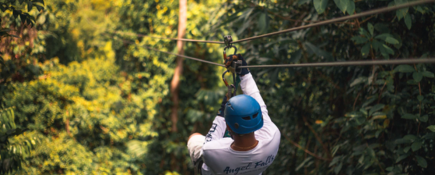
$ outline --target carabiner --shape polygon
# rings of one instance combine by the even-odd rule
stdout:
[[[225,86],[227,86],[228,88],[229,85],[226,79],[225,80],[225,75],[228,71],[229,73],[229,70],[228,70],[224,71],[224,73],[222,74],[222,78],[225,84]]]
[[[225,66],[228,69],[222,74],[222,78],[225,84],[228,88],[228,99],[236,95],[238,85],[237,87],[236,83],[236,72],[237,66],[240,66],[241,64],[241,60],[238,60],[237,52],[237,48],[236,47],[232,45],[232,39],[231,35],[227,35],[229,36],[224,36],[224,41],[226,45],[223,52],[223,55]],[[225,74],[229,72],[233,73],[232,74],[233,80],[233,84],[229,85],[229,84],[225,78]],[[226,49],[230,49],[228,48],[234,48],[234,53],[231,58],[226,56]]]
[[[235,56],[237,53],[237,49],[236,47],[232,45],[232,36],[230,35],[226,35],[228,36],[224,36],[224,41],[225,45],[226,45],[224,49],[223,54],[224,62],[226,58],[227,60],[226,52],[227,47],[228,49],[232,47],[235,49],[234,54]]]
[[[223,54],[224,62],[227,58],[226,51],[226,49],[233,48],[234,48],[234,54],[232,55],[236,55],[237,53],[237,48],[235,46],[229,45],[231,46],[226,46],[224,49]]]
[[[227,70],[222,74],[222,78],[225,84],[225,85],[228,89],[228,94],[227,92],[228,96],[227,95],[228,99],[234,96],[235,96],[235,95],[237,91],[237,86],[235,85],[234,84],[236,84],[235,74],[233,73],[232,72],[233,80],[233,84],[229,85],[229,84],[225,78],[225,74],[231,71]]]

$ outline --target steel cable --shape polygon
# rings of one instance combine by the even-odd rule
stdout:
[[[407,59],[385,60],[378,60],[356,61],[351,61],[331,62],[311,63],[289,64],[266,65],[258,65],[244,66],[240,66],[240,68],[269,68],[290,67],[323,67],[328,66],[332,67],[337,66],[354,66],[375,65],[387,65],[404,64],[408,64],[429,63],[435,63],[435,58],[429,58],[425,59]]]
[[[209,61],[208,61],[201,59],[197,58],[184,55],[181,55],[170,52],[160,50],[145,46],[142,46],[142,47],[152,50],[159,52],[160,52],[173,55],[180,57],[189,59],[197,61],[206,63],[219,66],[224,67],[225,67],[225,65]],[[124,39],[122,39],[123,42],[131,44],[135,44],[135,43],[128,41]]]
[[[328,66],[332,67],[341,66],[354,66],[377,65],[385,65],[408,64],[431,63],[435,63],[435,58],[427,58],[423,59],[405,59],[383,60],[376,60],[354,61],[348,61],[330,62],[310,63],[288,64],[265,65],[259,65],[241,66],[238,68],[272,68],[295,67],[324,67]],[[224,67],[225,67],[225,65],[196,58],[164,51],[163,51],[145,46],[142,46],[151,50],[174,55],[202,62],[219,66]]]
[[[341,17],[329,20],[317,22],[312,24],[296,27],[288,29],[270,33],[262,35],[251,37],[231,42],[233,43],[237,43],[250,40],[261,38],[269,36],[276,35],[280,34],[294,31],[319,26],[333,23],[350,19],[353,19],[365,16],[376,14],[383,13],[403,8],[413,6],[424,4],[432,2],[435,2],[435,0],[420,0],[422,1],[417,1],[409,3],[394,6],[372,10],[360,13],[353,15]]]
[[[181,38],[183,39],[173,38],[169,38],[154,36],[145,35],[141,34],[127,33],[121,32],[117,31],[119,32],[115,32],[121,34],[134,35],[142,37],[147,37],[151,38],[164,39],[180,41],[192,42],[209,43],[224,44],[224,42],[217,41],[201,40],[187,39]]]
[[[215,65],[223,67],[226,67],[222,64],[221,64],[209,61],[204,60],[197,58],[192,57],[184,55],[181,55],[170,52],[163,51],[152,48],[146,46],[142,46],[148,49],[160,52],[169,54],[174,55],[185,58],[197,61],[206,63]]]
[[[352,15],[337,18],[323,21],[315,22],[315,23],[292,28],[279,31],[251,37],[246,38],[231,42],[232,43],[237,43],[256,39],[271,36],[280,34],[294,31],[318,26],[325,25],[346,20],[358,18],[371,15],[383,13],[399,9],[413,6],[420,5],[428,3],[435,2],[435,0],[419,0],[421,1],[417,1],[399,5],[397,5],[390,7],[381,8],[360,13]],[[118,33],[140,36],[142,37],[146,37],[162,39],[177,40],[189,42],[215,43],[216,44],[225,44],[224,42],[218,41],[201,40],[187,39],[169,38],[139,34],[128,33],[120,32],[115,32]]]

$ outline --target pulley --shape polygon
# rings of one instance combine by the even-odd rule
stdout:
[[[225,67],[228,69],[222,74],[222,78],[225,84],[228,88],[228,92],[227,95],[228,99],[236,95],[237,87],[238,87],[236,83],[236,73],[240,73],[242,69],[237,69],[237,67],[242,65],[242,60],[239,60],[237,54],[237,49],[236,47],[232,45],[232,39],[231,35],[227,35],[229,36],[224,36],[224,41],[226,45],[223,52],[224,61]],[[230,85],[225,78],[225,74],[229,72],[232,74],[233,80],[233,84]],[[227,57],[226,53],[226,49],[230,49],[228,48],[234,48],[234,54],[230,56]]]

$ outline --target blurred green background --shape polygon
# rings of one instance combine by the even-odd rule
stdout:
[[[193,170],[186,146],[187,137],[194,132],[206,133],[211,125],[226,89],[220,78],[224,68],[185,59],[180,81],[177,131],[172,131],[171,111],[173,104],[171,100],[170,85],[176,64],[174,56],[149,50],[142,46],[150,46],[164,51],[177,52],[176,41],[135,36],[135,33],[173,38],[177,37],[179,5],[177,0],[0,0],[1,15],[0,42],[0,153],[0,174],[192,174]],[[278,156],[264,174],[435,174],[435,119],[435,66],[431,64],[404,65],[261,69],[251,69],[273,120],[281,130],[282,136]],[[378,60],[402,58],[426,58],[435,56],[435,3],[431,3],[394,11],[297,31],[237,44],[238,50],[251,65],[327,62],[357,60]],[[225,1],[187,0],[187,25],[185,38],[222,41],[222,35],[232,35],[235,40],[379,8],[410,2],[411,0],[320,0]],[[185,42],[183,54],[222,64],[223,45]]]

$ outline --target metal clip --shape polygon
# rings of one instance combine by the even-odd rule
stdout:
[[[227,48],[228,47],[232,46],[232,39],[231,35],[226,35],[228,36],[224,36],[224,42]]]
[[[222,78],[225,84],[228,88],[228,92],[227,95],[228,99],[236,95],[237,90],[236,79],[236,73],[241,72],[241,68],[240,71],[237,67],[242,65],[242,61],[238,59],[237,53],[237,49],[236,47],[232,45],[232,39],[231,35],[227,35],[229,36],[224,36],[224,42],[226,46],[225,47],[223,53],[224,63],[226,60],[225,67],[228,69],[222,74]],[[230,85],[225,78],[225,74],[229,72],[233,73],[232,74],[233,80],[233,84]],[[226,56],[226,49],[231,49],[229,48],[234,48],[234,53],[232,56],[232,58]],[[227,61],[228,60],[229,60],[231,59],[231,61]]]
[[[236,47],[232,45],[232,39],[231,35],[227,35],[229,36],[224,36],[224,41],[225,45],[226,45],[224,49],[223,54],[224,62],[227,57],[226,54],[226,49],[233,48],[235,49],[234,54],[235,56],[237,53],[237,49]]]
[[[237,89],[237,87],[233,84],[229,85],[226,79],[225,78],[225,74],[231,71],[227,70],[222,74],[222,78],[224,82],[228,89],[227,96],[228,100],[229,99],[234,96],[235,96]],[[233,81],[235,84],[235,77],[233,73]]]

